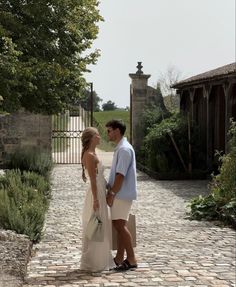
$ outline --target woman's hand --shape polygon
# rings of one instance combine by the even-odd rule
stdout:
[[[107,183],[106,186],[106,193],[108,194],[111,189],[111,187],[109,183]]]
[[[99,209],[99,201],[98,200],[94,200],[93,203],[93,210],[95,211]]]

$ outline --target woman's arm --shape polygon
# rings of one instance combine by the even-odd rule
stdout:
[[[97,194],[97,185],[96,181],[97,167],[97,159],[93,154],[89,153],[87,153],[85,161],[86,161],[86,166],[90,180],[91,188],[93,196],[93,202],[94,200],[93,206],[94,210],[98,209],[99,208],[99,204]]]

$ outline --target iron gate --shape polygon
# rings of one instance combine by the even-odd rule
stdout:
[[[55,163],[66,164],[77,164],[81,163],[81,153],[82,149],[81,140],[81,136],[82,132],[87,125],[87,114],[82,109],[79,115],[70,115],[68,110],[65,114],[57,115],[53,115],[52,120],[52,156]]]

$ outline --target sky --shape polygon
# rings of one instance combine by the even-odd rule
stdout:
[[[91,73],[85,75],[87,82],[93,82],[94,89],[103,102],[112,101],[119,107],[123,108],[130,105],[130,86],[131,80],[128,74],[137,72],[137,62],[141,60],[143,67],[143,73],[152,75],[148,81],[148,86],[155,86],[161,74],[165,74],[170,66],[174,66],[181,74],[181,80],[236,61],[235,41],[236,9],[236,0],[100,0],[99,10],[105,21],[99,23],[99,33],[91,49],[101,49],[101,54],[96,65],[89,66]]]

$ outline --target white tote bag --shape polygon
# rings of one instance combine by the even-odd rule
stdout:
[[[104,240],[104,229],[103,224],[99,216],[94,212],[91,216],[86,228],[85,234],[88,239],[92,241],[99,242],[105,241]]]

